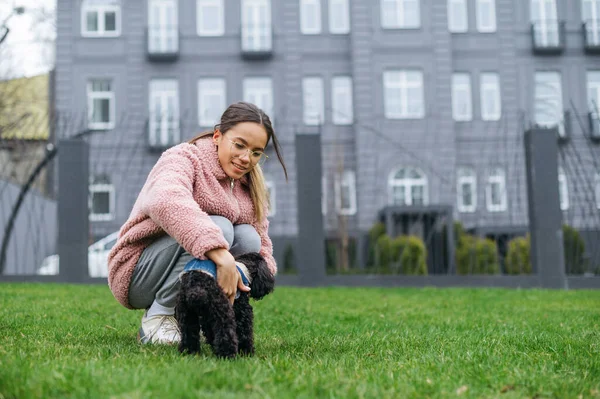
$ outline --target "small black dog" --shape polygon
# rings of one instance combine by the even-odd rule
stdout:
[[[197,354],[200,350],[200,330],[216,356],[226,358],[235,358],[238,354],[245,355],[254,355],[253,309],[249,301],[249,297],[259,300],[274,290],[275,278],[269,270],[263,257],[257,253],[250,253],[236,257],[236,261],[245,265],[248,271],[247,279],[251,289],[250,293],[240,292],[232,307],[228,299],[218,284],[216,278],[203,271],[195,270],[186,271],[180,275],[181,287],[177,297],[175,312],[176,319],[181,333],[181,341],[178,348],[180,353]]]

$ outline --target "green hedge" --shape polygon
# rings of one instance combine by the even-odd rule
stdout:
[[[462,233],[459,238],[455,256],[457,271],[460,275],[471,274],[496,274],[499,270],[499,262],[496,244],[493,240],[485,238],[481,238],[471,235]]]
[[[567,274],[582,274],[586,271],[587,267],[585,259],[585,243],[579,232],[575,229],[567,225],[562,226],[563,233],[564,261]],[[510,241],[506,261],[506,270],[507,274],[530,274],[532,270],[530,259],[530,239],[529,234],[525,237],[517,237]]]
[[[423,240],[415,236],[400,236],[393,239],[385,234],[379,235],[373,247],[373,268],[380,272],[389,273],[400,273],[410,275],[427,275],[427,252]]]

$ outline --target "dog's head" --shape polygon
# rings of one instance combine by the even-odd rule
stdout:
[[[269,293],[273,292],[275,283],[275,278],[268,268],[265,260],[259,253],[249,253],[236,257],[236,261],[243,263],[247,267],[251,280],[250,289],[251,287],[250,296],[256,300],[260,300]]]

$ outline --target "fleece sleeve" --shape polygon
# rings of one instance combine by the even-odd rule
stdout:
[[[164,152],[148,176],[148,181],[142,194],[144,199],[140,209],[168,234],[172,237],[189,253],[197,259],[206,259],[205,253],[211,249],[220,248],[229,249],[229,245],[223,235],[221,230],[200,207],[193,197],[194,178],[197,174],[197,169],[200,168],[199,161],[191,148],[184,147],[174,147]]]
[[[269,269],[273,275],[277,275],[277,265],[274,257],[273,256],[273,247],[272,242],[268,234],[269,221],[265,215],[262,221],[252,223],[253,226],[259,235],[261,240],[261,246],[260,255],[262,255],[266,262]]]

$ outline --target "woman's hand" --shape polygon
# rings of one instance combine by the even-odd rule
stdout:
[[[206,252],[206,256],[216,264],[217,268],[217,282],[233,305],[237,290],[240,290],[246,292],[250,291],[249,287],[245,286],[235,264],[235,260],[229,251],[223,248],[218,248]]]

